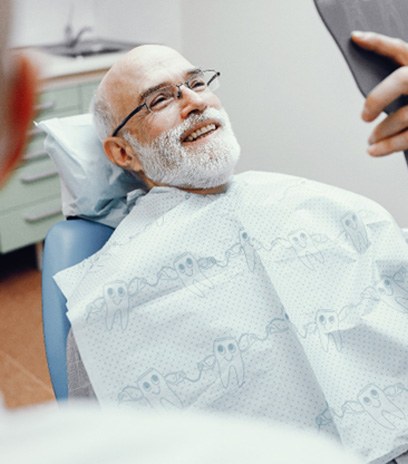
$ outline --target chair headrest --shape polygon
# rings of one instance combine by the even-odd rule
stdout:
[[[63,212],[65,216],[77,216],[115,227],[128,212],[127,199],[127,193],[143,186],[142,182],[134,175],[113,164],[105,155],[102,145],[96,133],[93,123],[91,113],[73,116],[46,120],[38,123],[39,127],[46,132],[45,149],[55,163],[61,180],[61,191]]]

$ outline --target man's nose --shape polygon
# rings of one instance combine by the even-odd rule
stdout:
[[[198,112],[200,113],[204,111],[208,106],[206,99],[206,92],[198,93],[192,90],[185,86],[179,87],[179,91],[178,96],[181,109],[181,116],[184,120],[192,113]]]

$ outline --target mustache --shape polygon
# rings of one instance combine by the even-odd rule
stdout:
[[[222,111],[214,108],[208,108],[200,114],[192,114],[184,121],[178,126],[168,131],[164,136],[180,139],[181,136],[196,125],[200,123],[205,122],[208,120],[214,120],[218,123],[223,127],[226,125],[226,119],[224,116]]]

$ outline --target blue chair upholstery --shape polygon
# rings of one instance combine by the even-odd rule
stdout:
[[[66,359],[66,341],[69,330],[70,324],[66,314],[66,300],[54,281],[53,276],[61,270],[76,264],[97,251],[104,245],[114,230],[107,226],[78,218],[57,223],[50,229],[45,240],[43,259],[42,284],[42,305],[43,327],[47,360],[53,389],[57,400],[67,399],[68,389]]]

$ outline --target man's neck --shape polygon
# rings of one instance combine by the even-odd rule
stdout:
[[[187,192],[204,195],[210,195],[222,193],[226,191],[228,184],[222,184],[222,185],[209,188],[200,188],[184,187],[168,185],[155,182],[150,179],[140,172],[137,172],[138,176],[142,179],[148,190],[150,190],[154,187],[175,187]]]
[[[223,184],[223,185],[205,189],[199,189],[187,188],[181,187],[180,189],[191,193],[204,195],[217,194],[224,193],[225,192],[227,188],[227,184]]]

